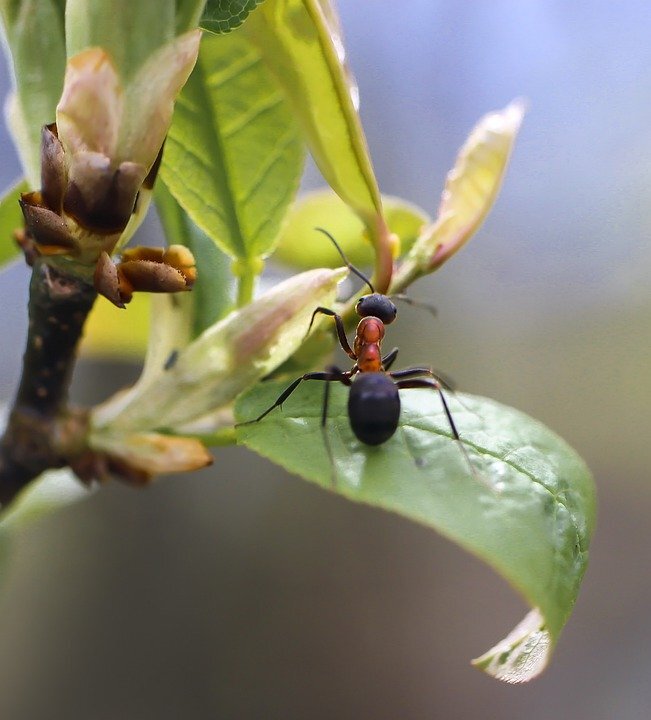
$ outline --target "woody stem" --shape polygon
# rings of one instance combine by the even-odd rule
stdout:
[[[82,431],[68,407],[68,393],[78,345],[86,318],[97,296],[94,288],[81,280],[68,276],[37,259],[34,265],[30,287],[29,314],[29,327],[20,383],[4,435],[0,441],[0,502],[3,507],[26,485],[45,470],[66,465],[69,450],[79,444],[79,435]]]

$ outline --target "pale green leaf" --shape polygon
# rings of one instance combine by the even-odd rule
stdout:
[[[241,25],[246,19],[251,11],[264,0],[208,0],[200,23],[201,27],[211,32],[220,34],[227,33]]]
[[[331,190],[320,190],[305,194],[296,201],[290,210],[280,236],[274,259],[293,267],[304,269],[316,266],[323,267],[335,267],[341,264],[341,258],[332,244],[324,235],[315,231],[315,227],[323,227],[333,235],[351,263],[364,267],[373,266],[373,250],[363,223],[357,214]],[[422,229],[430,220],[425,211],[415,205],[396,197],[383,195],[382,199],[386,221],[390,231],[399,238],[401,250],[405,252],[412,246]]]
[[[397,433],[384,444],[372,448],[359,442],[352,433],[346,411],[347,388],[332,382],[330,407],[325,435],[321,427],[323,384],[315,382],[300,387],[283,405],[258,423],[238,427],[239,441],[299,476],[350,499],[381,507],[433,528],[490,564],[518,590],[543,620],[533,615],[499,646],[477,663],[497,678],[517,682],[528,680],[543,669],[575,602],[588,557],[588,546],[594,523],[595,502],[593,481],[584,463],[566,443],[547,428],[522,413],[484,398],[462,395],[449,398],[451,410],[467,452],[467,459],[453,436],[436,392],[425,389],[402,390],[402,418]],[[272,404],[288,383],[262,383],[237,401],[236,418],[241,423],[255,418]]]
[[[4,265],[11,260],[20,255],[20,250],[14,237],[14,231],[23,227],[24,223],[23,215],[18,202],[21,194],[29,190],[26,180],[19,180],[3,194],[0,200],[0,265]]]
[[[100,447],[102,436],[153,430],[165,430],[176,432],[178,428],[194,422],[232,402],[236,396],[276,368],[295,352],[304,340],[314,307],[334,302],[337,284],[346,276],[346,269],[317,269],[297,275],[275,286],[246,306],[229,314],[187,345],[182,339],[178,352],[169,356],[175,332],[166,330],[170,320],[159,311],[161,335],[150,340],[150,361],[146,365],[146,375],[129,391],[113,398],[93,411],[93,444]]]
[[[297,127],[282,94],[262,63],[256,49],[241,33],[204,37],[196,67],[180,96],[168,138],[160,174],[170,191],[195,223],[214,240],[223,251],[246,264],[266,255],[272,250],[285,212],[297,189],[303,165],[303,148]]]

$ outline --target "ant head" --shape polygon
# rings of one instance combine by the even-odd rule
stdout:
[[[385,295],[377,293],[363,296],[357,302],[355,307],[356,311],[360,317],[364,317],[371,316],[379,318],[383,323],[388,325],[395,320],[397,313],[397,309],[393,302]]]

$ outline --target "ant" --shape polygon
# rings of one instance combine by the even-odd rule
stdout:
[[[368,446],[378,446],[389,440],[397,430],[401,409],[399,389],[427,388],[437,390],[454,439],[456,439],[474,474],[474,470],[461,439],[442,389],[450,389],[449,385],[436,375],[430,367],[415,367],[394,371],[390,370],[398,354],[398,347],[382,357],[381,346],[385,333],[385,326],[396,320],[397,308],[389,296],[376,292],[369,279],[348,261],[339,245],[331,234],[322,228],[314,228],[327,236],[335,246],[346,266],[370,288],[371,294],[364,295],[356,302],[355,309],[360,318],[352,348],[349,343],[342,317],[327,307],[317,307],[313,312],[306,336],[307,337],[318,314],[333,318],[341,349],[355,362],[350,370],[344,371],[335,366],[329,366],[326,371],[306,373],[292,382],[269,408],[256,418],[241,424],[257,423],[276,408],[282,405],[304,380],[318,380],[326,382],[321,421],[321,427],[325,428],[327,418],[330,382],[339,382],[350,388],[348,399],[348,415],[351,428],[357,439]],[[419,304],[398,294],[397,299],[405,299],[411,304]],[[326,435],[326,444],[330,455],[330,450]]]

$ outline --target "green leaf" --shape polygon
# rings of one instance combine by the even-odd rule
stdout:
[[[343,61],[344,50],[334,12],[331,7],[327,16],[318,0],[267,0],[246,26],[245,33],[250,35],[259,47],[265,61],[285,90],[306,134],[311,151],[323,175],[336,192],[361,215],[371,221],[381,210],[381,200],[357,110],[357,88]]]
[[[54,121],[56,105],[61,94],[66,59],[63,14],[63,4],[61,0],[0,0],[0,9],[13,62],[16,87],[16,94],[12,96],[7,111],[10,129],[18,150],[25,175],[31,190],[40,187],[40,147],[41,129],[43,125]]]
[[[287,208],[297,189],[303,165],[302,143],[296,126],[282,95],[262,64],[254,47],[239,32],[230,35],[204,37],[198,62],[178,100],[161,167],[161,176],[170,191],[194,222],[215,241],[221,250],[248,266],[271,251]]]
[[[241,25],[245,20],[251,11],[255,9],[264,0],[208,0],[202,17],[200,23],[201,27],[213,33],[221,34],[227,33]]]
[[[0,265],[4,265],[11,260],[20,255],[20,250],[14,238],[14,231],[23,227],[24,223],[23,215],[18,202],[20,198],[21,193],[27,192],[29,188],[25,180],[21,180],[17,182],[5,192],[0,200]]]
[[[190,295],[193,309],[192,315],[193,337],[197,336],[224,315],[231,304],[231,293],[232,277],[230,271],[230,260],[188,216],[161,181],[155,185],[155,195],[156,207],[169,244],[183,244],[191,250],[196,260],[197,278]]]
[[[65,20],[67,55],[71,57],[87,48],[100,46],[111,55],[120,76],[125,80],[137,72],[144,63],[157,49],[176,36],[176,0],[99,0],[67,0]]]
[[[323,227],[333,235],[351,263],[365,268],[373,264],[373,251],[361,219],[332,190],[319,190],[304,195],[290,208],[273,258],[292,267],[304,269],[316,266],[323,267],[335,267],[341,264],[341,258],[332,244],[321,233],[315,233],[315,227]],[[383,194],[382,199],[386,220],[390,231],[399,238],[402,251],[406,251],[412,246],[422,229],[431,220],[423,209],[399,198]]]
[[[390,238],[383,215],[381,198],[358,113],[358,92],[353,78],[345,64],[345,52],[334,7],[328,0],[267,0],[246,24],[244,32],[255,41],[266,63],[283,87],[302,126],[311,152],[323,176],[334,190],[364,221],[376,251],[375,281],[381,291],[388,287],[392,268]]]
[[[374,448],[359,443],[350,429],[346,409],[347,388],[333,382],[325,437],[320,425],[323,391],[322,383],[307,383],[261,422],[238,427],[238,441],[301,477],[353,500],[381,507],[433,528],[490,564],[518,590],[543,619],[530,616],[517,641],[510,637],[508,648],[481,658],[478,664],[496,677],[514,682],[526,681],[541,672],[573,607],[587,562],[589,542],[594,522],[595,501],[592,477],[583,462],[566,443],[547,428],[522,413],[484,398],[461,394],[449,399],[451,410],[469,458],[465,457],[453,436],[439,400],[431,390],[415,389],[401,392],[402,410],[398,431],[388,442]],[[238,400],[235,416],[240,423],[255,418],[273,403],[287,383],[263,383]],[[335,461],[328,457],[326,438]]]

